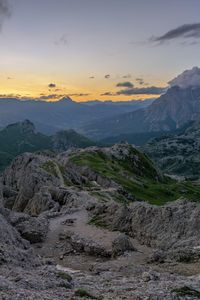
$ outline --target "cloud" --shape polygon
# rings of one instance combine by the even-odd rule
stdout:
[[[130,79],[132,76],[129,74],[125,75],[122,77],[125,79]]]
[[[185,71],[170,81],[169,84],[171,87],[174,86],[178,86],[182,88],[186,88],[191,86],[196,87],[200,87],[200,68],[196,67],[191,68],[193,69],[187,70]]]
[[[11,13],[10,7],[8,1],[6,0],[0,0],[0,30],[2,26],[5,19],[9,17],[10,17]]]
[[[94,79],[95,77],[94,76],[90,76],[89,79]]]
[[[19,94],[0,94],[0,98],[20,98],[23,97]]]
[[[51,100],[64,97],[65,96],[67,95],[49,94],[51,95],[40,94],[40,97],[37,98],[37,100]]]
[[[167,88],[168,87],[159,87],[151,86],[153,87],[139,88],[125,89],[117,92],[117,95],[128,95],[126,96],[135,95],[145,94],[152,95],[159,95],[165,92],[166,92]]]
[[[66,34],[62,34],[64,35],[61,35],[59,39],[54,42],[55,45],[58,46],[67,46],[68,44],[68,36]]]
[[[127,81],[128,82],[122,82],[117,84],[116,86],[119,87],[133,88],[134,86],[131,82]]]
[[[72,94],[68,94],[68,96],[73,97],[73,96],[78,97],[82,97],[91,95],[88,93],[74,93]]]
[[[141,85],[145,84],[144,80],[141,78],[136,78],[136,81]]]
[[[169,31],[163,35],[156,37],[152,37],[150,40],[150,41],[155,42],[157,42],[161,44],[166,42],[169,41],[179,39],[185,39],[183,40],[193,39],[195,40],[200,39],[200,23],[196,23],[192,24],[185,24]]]
[[[47,86],[51,89],[52,89],[56,88],[56,84],[52,83],[51,83]]]
[[[103,93],[99,96],[116,96],[116,93],[108,92],[104,92],[106,93]]]
[[[108,75],[105,75],[105,79],[109,79],[110,78],[110,74],[106,74]]]

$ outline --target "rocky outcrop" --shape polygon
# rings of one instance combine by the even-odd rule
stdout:
[[[100,257],[104,257],[108,258],[111,257],[111,251],[106,250],[103,246],[89,239],[86,239],[77,235],[78,234],[74,234],[71,232],[67,232],[65,233],[60,235],[60,240],[65,240],[66,242],[66,247],[65,252],[68,253],[72,252],[77,253],[85,253],[92,256]]]
[[[40,264],[39,260],[37,258],[34,254],[32,248],[31,250],[29,242],[22,239],[19,233],[9,222],[9,212],[5,210],[2,210],[0,214],[0,265],[6,264],[7,265],[28,266],[32,266]]]
[[[140,241],[140,243],[153,247],[158,247],[162,249],[166,249],[190,246],[199,246],[200,234],[200,203],[193,203],[186,200],[180,200],[161,207],[149,205],[148,203],[144,203],[136,202],[126,208],[123,207],[117,204],[111,204],[97,205],[93,211],[93,216],[103,220],[104,224],[115,230],[123,231]]]
[[[124,254],[125,252],[132,251],[136,251],[136,249],[133,245],[130,239],[127,235],[123,234],[120,234],[112,243],[112,256],[115,257]]]

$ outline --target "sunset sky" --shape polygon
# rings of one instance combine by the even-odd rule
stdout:
[[[1,81],[0,90],[1,97],[5,96],[18,95],[18,97],[41,98],[52,100],[68,95],[76,101],[91,100],[125,100],[151,98],[159,95],[167,86],[167,82],[183,71],[198,65],[200,58],[200,0],[194,0],[42,0],[0,0],[0,77]]]

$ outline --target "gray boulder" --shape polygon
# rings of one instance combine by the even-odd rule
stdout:
[[[112,256],[115,257],[123,254],[127,251],[136,251],[136,250],[131,241],[129,237],[125,234],[120,234],[112,243]]]

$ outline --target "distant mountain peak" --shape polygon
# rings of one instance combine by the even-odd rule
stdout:
[[[186,70],[170,81],[168,82],[171,87],[174,86],[178,86],[182,88],[195,87],[200,87],[200,68],[196,67],[191,68],[193,69],[187,70]]]
[[[20,122],[14,123],[7,126],[6,129],[8,130],[12,129],[17,128],[22,132],[20,133],[27,133],[25,134],[31,133],[35,133],[36,131],[35,126],[30,120],[26,119]]]
[[[68,96],[66,97],[61,98],[58,102],[63,103],[70,103],[75,101],[71,100],[73,99]]]

